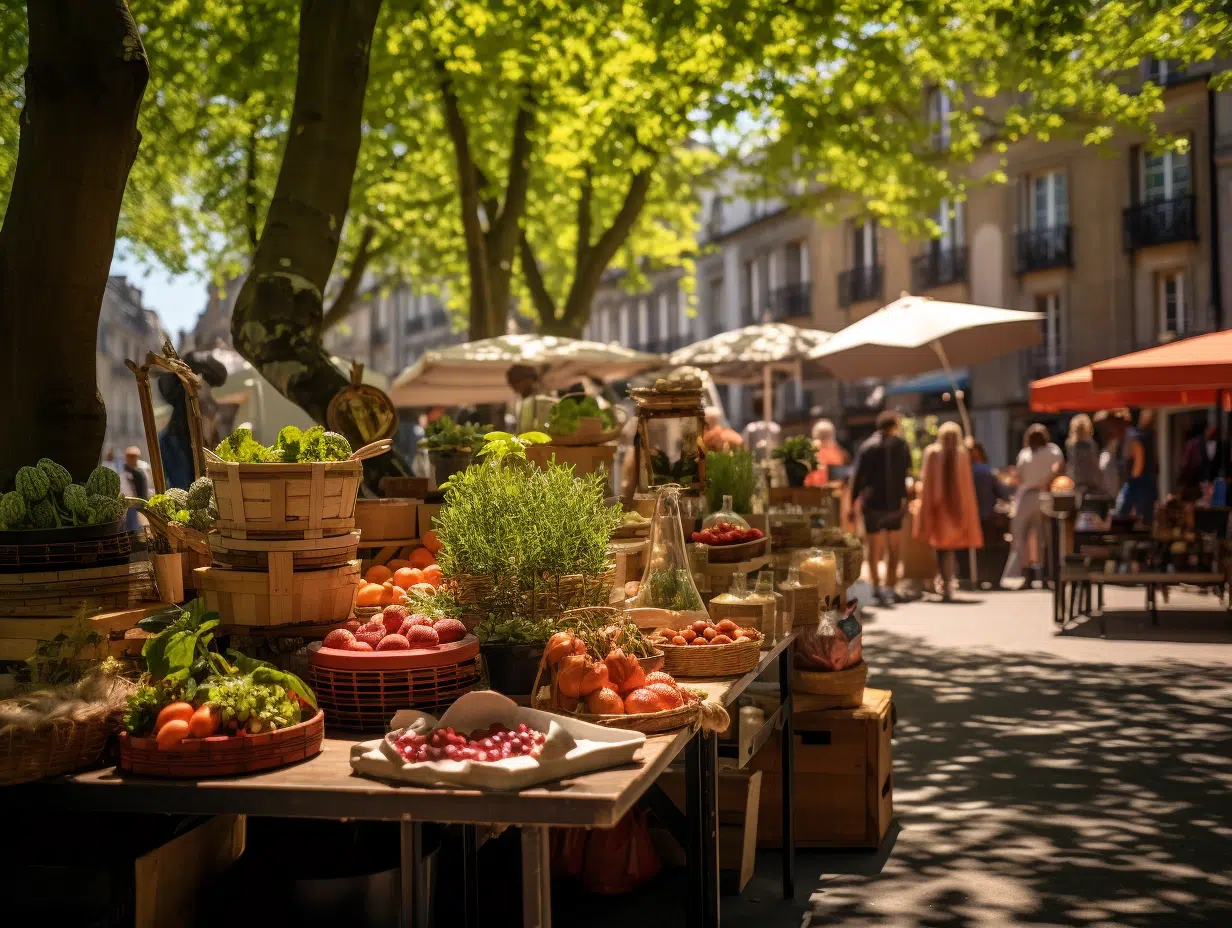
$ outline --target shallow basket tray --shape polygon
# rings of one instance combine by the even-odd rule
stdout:
[[[479,680],[478,661],[479,641],[471,634],[460,641],[444,644],[432,649],[415,649],[407,651],[355,652],[326,648],[315,642],[308,646],[308,680],[329,722],[329,727],[353,731],[384,731],[396,711],[409,708],[429,709],[448,705],[464,693],[470,691]]]
[[[757,640],[705,646],[660,644],[664,657],[663,669],[674,677],[714,677],[742,675],[754,669],[759,662],[764,636],[759,634]]]
[[[613,715],[596,715],[585,713],[568,713],[552,708],[549,701],[536,697],[534,708],[602,726],[637,731],[647,734],[653,734],[677,730],[695,724],[700,714],[700,704],[694,703],[677,708],[654,713],[644,713]]]
[[[11,729],[0,734],[0,786],[12,785],[91,768],[98,765],[109,737],[120,723],[116,716],[104,716],[97,719],[80,722],[62,719],[47,724],[34,731]]]
[[[240,539],[214,534],[210,534],[210,546],[213,564],[249,571],[267,571],[270,554],[290,553],[293,569],[299,571],[344,567],[351,561],[357,558],[360,534],[357,530],[346,534],[314,539],[290,539],[274,540]]]
[[[738,563],[756,558],[764,555],[768,541],[766,537],[745,542],[726,545],[705,545],[709,564],[723,564]]]
[[[161,750],[153,737],[134,737],[125,732],[120,732],[120,758],[118,769],[126,773],[147,776],[178,778],[199,778],[240,775],[286,766],[312,757],[321,751],[324,734],[324,713],[319,709],[312,718],[287,728],[255,735],[217,736],[201,739],[188,739],[169,749]]]
[[[792,687],[793,691],[809,694],[814,697],[831,697],[832,705],[817,705],[817,699],[810,700],[810,707],[818,709],[829,708],[855,708],[861,706],[867,677],[867,665],[862,661],[855,666],[842,671],[824,672],[809,671],[797,668],[793,668]]]
[[[126,533],[121,522],[106,526],[87,526],[82,529],[106,529],[106,533],[82,537],[67,529],[21,532],[0,532],[0,572],[35,571],[47,571],[116,564],[128,561],[134,553],[145,549],[139,533]],[[49,540],[34,541],[32,535]]]

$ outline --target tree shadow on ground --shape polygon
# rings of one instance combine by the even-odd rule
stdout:
[[[893,689],[899,720],[894,743],[895,805],[902,831],[884,868],[875,876],[825,876],[812,900],[813,924],[851,928],[992,928],[1003,925],[1156,928],[1196,928],[1232,925],[1232,876],[1227,865],[1232,825],[1232,667],[1163,662],[1148,666],[1070,663],[1055,657],[974,651],[945,652],[915,638],[886,632],[877,634],[871,686]]]
[[[1108,608],[1103,616],[1102,634],[1100,616],[1080,616],[1075,622],[1067,624],[1061,635],[1078,638],[1094,638],[1105,637],[1110,640],[1174,642],[1208,644],[1232,644],[1232,615],[1211,598],[1212,609],[1202,610],[1162,606],[1159,611],[1159,622],[1154,626],[1147,611],[1121,608]]]

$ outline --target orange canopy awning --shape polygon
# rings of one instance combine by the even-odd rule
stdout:
[[[1123,390],[1144,391],[1166,390],[1183,391],[1232,389],[1232,329],[1185,339],[1100,362],[1091,366],[1093,387],[1098,391]]]
[[[1032,382],[1030,386],[1030,406],[1034,412],[1093,411],[1109,408],[1126,407],[1207,406],[1216,404],[1216,390],[1148,390],[1144,389],[1096,390],[1093,383],[1092,365],[1089,365]]]

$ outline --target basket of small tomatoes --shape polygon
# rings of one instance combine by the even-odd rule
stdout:
[[[743,674],[753,670],[759,661],[763,635],[755,629],[741,627],[731,619],[723,619],[717,623],[699,619],[683,629],[659,628],[651,639],[664,653],[664,668],[668,673],[682,677],[710,677]]]
[[[719,521],[708,527],[692,533],[691,540],[696,543],[706,545],[708,549],[708,562],[713,563],[735,563],[761,556],[765,552],[767,540],[761,529],[740,527],[729,522]]]

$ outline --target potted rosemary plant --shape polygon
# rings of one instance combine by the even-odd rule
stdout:
[[[803,487],[806,475],[817,467],[816,449],[812,439],[807,435],[797,435],[786,438],[772,453],[772,457],[782,459],[788,482],[791,487]]]

